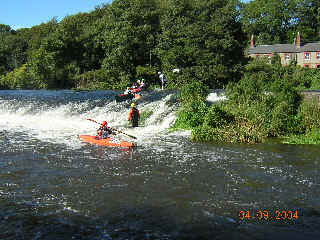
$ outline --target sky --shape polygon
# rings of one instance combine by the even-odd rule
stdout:
[[[65,17],[69,15],[73,15],[82,12],[89,12],[95,9],[95,7],[105,3],[111,3],[113,0],[0,0],[1,6],[0,20],[0,24],[9,25],[12,29],[27,28],[47,22],[56,17],[60,21]],[[252,0],[242,0],[243,2],[247,2]]]
[[[57,17],[58,21],[69,15],[73,15],[82,12],[89,12],[95,9],[95,7],[105,3],[110,3],[112,0],[0,0],[1,6],[0,20],[0,24],[8,25],[13,29],[25,28],[29,28],[36,25],[50,21],[52,18]]]

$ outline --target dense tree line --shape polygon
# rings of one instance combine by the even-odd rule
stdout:
[[[231,81],[237,81],[241,78],[246,60],[244,54],[249,38],[254,33],[257,37],[257,43],[292,43],[294,36],[298,30],[306,41],[319,41],[320,23],[320,2],[316,0],[253,0],[247,4],[237,0],[116,0],[109,4],[98,6],[91,12],[68,16],[58,23],[57,19],[29,28],[14,30],[9,26],[0,24],[0,88],[69,88],[74,87],[116,89],[123,88],[139,77],[145,78],[148,84],[157,84],[157,71],[165,72],[169,79],[169,87],[177,88],[192,80],[197,80],[212,88],[222,87]],[[178,75],[171,71],[176,68],[182,69]]]
[[[60,23],[55,19],[37,26],[27,29],[14,30],[5,25],[1,25],[1,40],[4,44],[0,45],[1,83],[2,88],[68,88],[73,87],[102,88],[123,88],[137,77],[144,77],[148,84],[157,84],[157,71],[166,72],[171,81],[171,87],[178,87],[192,78],[202,81],[211,87],[220,87],[232,79],[238,78],[240,67],[244,58],[243,50],[246,44],[246,39],[240,20],[240,3],[236,0],[168,0],[164,1],[156,0],[134,0],[126,1],[116,0],[112,3],[100,6],[90,13],[81,13],[66,17]],[[180,75],[171,73],[174,68],[181,69]]]
[[[257,36],[257,44],[289,43],[292,43],[298,31],[303,37],[304,41],[310,42],[311,41],[319,41],[320,39],[319,32],[320,34],[320,1],[316,0],[254,0],[246,4],[242,4],[241,16],[244,27],[244,31],[249,35],[253,34]]]

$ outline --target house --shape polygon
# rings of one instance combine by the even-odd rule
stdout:
[[[299,31],[293,44],[285,44],[263,45],[255,45],[255,40],[252,34],[251,40],[250,47],[248,51],[248,55],[255,58],[258,57],[266,57],[271,58],[274,54],[278,54],[280,56],[282,65],[286,66],[292,61],[296,61],[298,66],[299,65],[303,67],[316,68],[320,68],[320,43],[310,43],[302,44],[301,39]]]

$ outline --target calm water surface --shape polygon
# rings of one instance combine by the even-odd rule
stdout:
[[[192,239],[320,239],[320,177],[319,173],[320,151],[319,146],[270,144],[246,145],[213,145],[190,142],[188,132],[169,133],[167,129],[174,123],[177,106],[173,92],[146,92],[137,107],[142,111],[153,111],[152,115],[137,129],[128,129],[127,116],[130,103],[115,103],[114,96],[118,93],[109,91],[89,92],[55,91],[0,91],[0,239]],[[97,125],[87,120],[88,117],[98,121],[108,120],[111,126],[137,137],[137,148],[131,150],[90,145],[79,140],[78,134],[95,134]]]

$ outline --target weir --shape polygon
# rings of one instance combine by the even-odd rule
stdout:
[[[35,138],[52,142],[58,142],[76,146],[78,141],[78,135],[83,134],[95,135],[98,125],[87,120],[89,118],[96,120],[97,122],[108,121],[109,126],[139,137],[140,143],[143,143],[144,139],[166,131],[175,122],[178,105],[176,101],[174,92],[145,92],[142,99],[136,103],[141,115],[141,125],[135,129],[130,127],[128,120],[128,115],[130,108],[130,101],[119,103],[114,100],[114,96],[118,92],[106,91],[105,93],[61,91],[59,97],[56,101],[56,91],[42,91],[40,99],[38,91],[27,91],[28,94],[22,97],[17,90],[15,95],[13,92],[0,100],[0,129],[5,129],[11,131],[22,131]],[[148,116],[144,116],[147,111]]]

